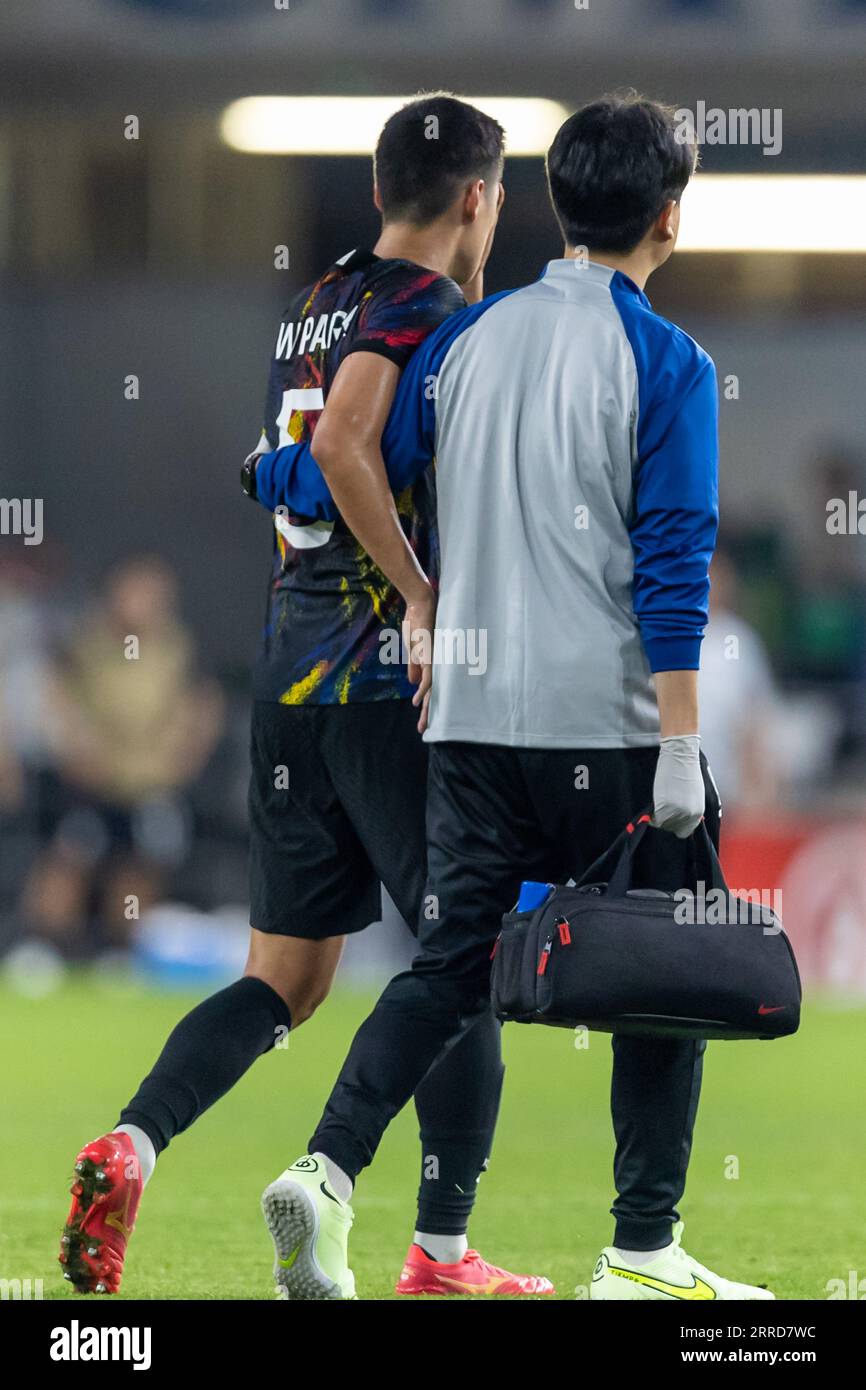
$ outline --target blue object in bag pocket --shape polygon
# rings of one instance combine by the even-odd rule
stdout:
[[[534,881],[522,881],[517,906],[517,912],[532,911],[544,903],[553,890],[553,885]]]

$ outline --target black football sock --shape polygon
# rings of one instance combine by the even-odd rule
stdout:
[[[179,1022],[169,1037],[155,1065],[121,1115],[119,1123],[136,1125],[148,1135],[159,1154],[174,1136],[187,1128],[206,1110],[232,1087],[259,1056],[271,1049],[291,1026],[290,1011],[280,995],[263,981],[246,976],[199,1004]]]
[[[501,1026],[491,1011],[486,1011],[426,1075],[414,1094],[420,1125],[422,1149],[422,1168],[416,1231],[445,1236],[465,1234],[476,1195],[478,1179],[490,1155],[505,1071],[501,1057]]]

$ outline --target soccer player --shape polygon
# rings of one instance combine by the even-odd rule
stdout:
[[[113,1131],[89,1144],[78,1155],[72,1202],[60,1257],[68,1277],[81,1291],[116,1292],[142,1189],[161,1151],[236,1083],[258,1057],[311,1016],[330,990],[345,937],[379,917],[381,881],[414,931],[421,915],[425,870],[424,810],[427,754],[417,728],[412,668],[380,660],[384,637],[399,635],[403,600],[345,525],[279,514],[263,644],[255,671],[250,799],[251,861],[251,943],[244,977],[199,1005],[179,1023]],[[384,222],[374,249],[350,251],[295,297],[279,326],[270,374],[262,439],[243,472],[246,490],[254,495],[257,458],[280,446],[319,437],[346,456],[364,484],[374,479],[387,492],[379,441],[401,370],[424,337],[465,302],[459,284],[476,300],[502,200],[503,131],[488,115],[446,94],[429,95],[407,105],[385,124],[375,155],[375,198]],[[417,1226],[400,1292],[539,1294],[552,1291],[547,1279],[507,1274],[468,1250],[465,1232],[480,1172],[489,1153],[502,1083],[499,1025],[488,1008],[417,1091],[423,1162]],[[386,503],[422,595],[437,566],[435,499],[430,475]],[[276,1279],[288,1278],[279,1206],[265,1204],[277,1250]],[[320,1270],[309,1274],[316,1297],[349,1296]],[[322,1198],[342,1214],[345,1209],[320,1177]],[[306,1161],[311,1174],[322,1166],[315,1155]]]
[[[547,156],[549,190],[566,248],[534,284],[461,310],[428,339],[404,376],[382,445],[394,485],[436,456],[442,564],[429,715],[428,888],[440,905],[437,918],[422,923],[420,956],[390,984],[358,1033],[310,1145],[344,1201],[343,1211],[323,1198],[302,1157],[277,1180],[297,1268],[306,1269],[324,1246],[336,1282],[352,1290],[346,1250],[350,1190],[357,1175],[371,1160],[385,1128],[448,1046],[488,1007],[491,946],[524,878],[557,882],[579,876],[643,807],[653,807],[651,886],[673,891],[688,881],[686,842],[703,815],[716,842],[720,807],[698,739],[697,675],[717,523],[717,384],[712,360],[688,335],[653,312],[644,285],[676,247],[682,195],[696,163],[696,149],[678,140],[672,112],[644,99],[604,99],[580,110],[562,125]],[[692,1040],[613,1037],[614,1235],[592,1274],[591,1299],[767,1299],[770,1292],[715,1275],[683,1250],[677,1208],[685,1182],[706,1045]],[[345,521],[396,584],[407,571],[406,542],[390,516],[384,487],[362,491],[341,456],[315,440],[311,449]],[[308,449],[275,456],[262,478],[264,490],[288,488],[313,514],[324,504]],[[442,648],[452,634],[486,634],[487,667],[483,675]],[[301,1277],[286,1282],[291,1297],[304,1293]],[[425,637],[411,613],[410,643]],[[433,627],[433,589],[427,595],[427,621]],[[404,597],[422,607],[414,585]]]

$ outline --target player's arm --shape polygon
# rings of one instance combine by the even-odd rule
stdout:
[[[321,432],[326,418],[336,420],[336,412],[332,412],[332,399],[338,383],[343,381],[346,387],[347,409],[355,408],[349,397],[348,384],[343,375],[354,357],[369,358],[376,355],[360,352],[348,356],[339,369],[312,442],[289,445],[259,456],[255,468],[255,497],[270,512],[283,505],[294,515],[332,521],[340,514],[328,483],[317,462],[317,454],[328,439]],[[380,442],[380,452],[391,493],[398,494],[418,480],[430,465],[433,455],[433,355],[426,342],[412,357],[399,382]],[[341,408],[341,416],[345,419],[346,409]],[[430,349],[436,347],[431,338]]]
[[[371,557],[409,603],[425,598],[430,586],[402,528],[382,456],[381,441],[399,377],[399,367],[377,353],[355,352],[345,359],[338,371],[313,437],[311,451],[342,517]]]
[[[666,403],[645,432],[635,492],[635,516],[631,529],[634,563],[633,602],[650,668],[654,671],[660,722],[661,747],[654,788],[654,823],[684,837],[692,832],[704,811],[704,791],[700,752],[697,682],[701,643],[708,616],[709,571],[718,525],[717,387],[713,363],[706,358],[682,391],[668,394]]]
[[[381,440],[400,375],[398,365],[377,353],[360,351],[350,354],[340,366],[313,436],[312,451],[340,514],[368,554],[397,589],[407,604],[406,621],[410,680],[418,686],[414,702],[421,703],[430,683],[430,663],[415,660],[416,631],[432,632],[435,605],[434,592],[403,530],[382,457]]]

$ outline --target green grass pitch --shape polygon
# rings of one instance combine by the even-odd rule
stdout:
[[[866,1275],[862,1219],[862,1166],[866,1143],[866,1011],[812,1003],[797,1038],[769,1043],[710,1044],[688,1188],[682,1208],[688,1250],[728,1277],[771,1284],[780,1299],[824,1299],[828,1280]],[[262,1188],[302,1151],[351,1036],[372,1002],[369,997],[340,991],[281,1049],[260,1060],[237,1088],[166,1152],[146,1192],[120,1295],[132,1299],[272,1299],[270,1243],[257,1207]],[[56,1255],[74,1155],[82,1143],[109,1128],[190,999],[115,983],[80,980],[37,1002],[0,990],[0,1090],[3,1108],[0,1165],[0,1278],[43,1279],[44,1298],[76,1297],[62,1281]],[[610,1046],[605,1035],[591,1035],[588,1048],[578,1050],[569,1031],[511,1025],[504,1030],[507,1073],[502,1113],[490,1171],[484,1176],[470,1237],[487,1258],[516,1270],[548,1274],[565,1300],[587,1283],[599,1248],[610,1240],[612,1142],[608,1105]],[[362,1299],[390,1298],[411,1233],[420,1159],[412,1107],[392,1127],[356,1193],[352,1259]]]

